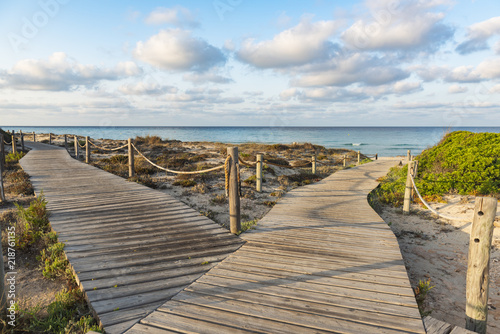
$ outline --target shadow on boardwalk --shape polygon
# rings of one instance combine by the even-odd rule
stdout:
[[[385,174],[395,161],[377,162],[338,172],[316,184],[296,189],[285,196],[258,225],[257,229],[242,235],[247,243],[196,281],[130,329],[127,333],[175,333],[179,332],[230,333],[263,332],[268,333],[317,333],[326,332],[349,333],[425,333],[396,239],[389,227],[368,205],[366,196],[376,185],[375,179]]]

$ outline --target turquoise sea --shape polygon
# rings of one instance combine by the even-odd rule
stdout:
[[[184,141],[203,141],[220,142],[236,144],[248,142],[289,144],[293,142],[318,144],[330,148],[346,148],[360,151],[365,154],[373,154],[377,153],[381,156],[387,156],[406,155],[408,148],[415,155],[438,142],[447,131],[465,130],[475,132],[493,132],[500,133],[500,127],[459,127],[455,128],[437,127],[72,127],[0,126],[4,130],[21,130],[26,133],[34,131],[38,133],[73,134],[95,138],[122,139],[133,138],[137,136],[156,135],[164,139],[174,139]]]

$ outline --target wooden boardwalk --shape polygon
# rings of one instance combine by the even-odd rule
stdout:
[[[40,144],[29,144],[37,149],[21,160],[22,167],[30,174],[37,193],[43,190],[48,200],[52,226],[59,234],[60,241],[65,242],[67,256],[90,303],[108,333],[359,333],[425,333],[395,236],[387,225],[369,206],[366,200],[367,193],[376,186],[375,179],[385,174],[396,161],[379,161],[339,172],[316,184],[296,189],[286,194],[255,229],[242,235],[243,240],[231,235],[206,218],[169,196],[117,177],[72,159],[65,150]]]
[[[241,235],[247,242],[238,250],[130,329],[127,334],[184,333],[360,333],[365,334],[388,333],[425,333],[396,238],[388,226],[368,205],[366,196],[376,185],[375,179],[385,174],[395,161],[380,161],[338,172],[318,183],[291,191],[259,223],[257,229]]]
[[[83,289],[91,306],[107,333],[122,333],[180,291],[189,285],[230,254],[240,247],[243,241],[227,232],[212,221],[170,196],[126,180],[75,160],[62,148],[29,142],[25,145],[36,148],[19,161],[23,168],[30,176],[37,194],[43,191],[48,203],[52,228],[59,234],[59,241],[66,243],[65,251],[79,283]]]

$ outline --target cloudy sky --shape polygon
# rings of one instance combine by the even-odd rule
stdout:
[[[140,125],[165,126],[211,125],[264,126],[420,126],[500,126],[500,15],[500,2],[481,0],[437,0],[295,1],[220,0],[186,1],[146,1],[6,0],[0,3],[0,125],[79,125],[102,126]]]

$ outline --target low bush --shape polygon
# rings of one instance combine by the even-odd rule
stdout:
[[[415,182],[422,196],[439,200],[442,195],[449,194],[472,195],[488,195],[500,198],[500,134],[492,133],[475,133],[464,131],[457,131],[446,135],[437,145],[422,152],[415,160],[419,160],[418,173]],[[374,191],[380,202],[390,204],[397,207],[403,204],[408,167],[406,166],[392,168],[386,176],[380,179],[380,186]]]
[[[42,238],[48,233],[49,227],[49,214],[46,208],[47,203],[43,195],[43,194],[34,199],[28,208],[24,208],[16,203],[17,210],[16,233],[16,244],[20,249],[24,249],[36,244],[40,241],[46,241]]]

